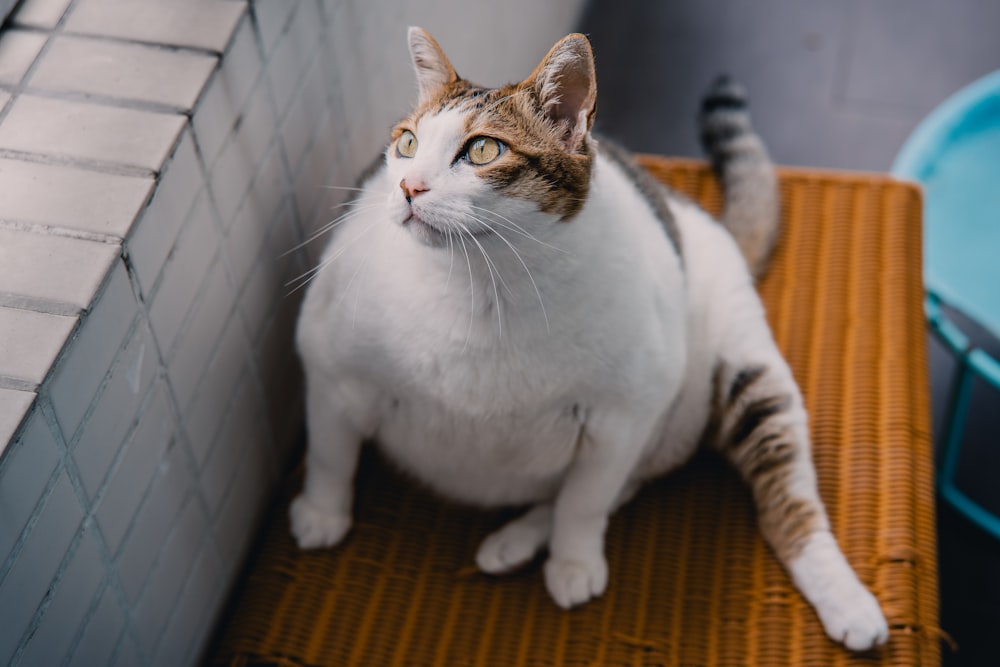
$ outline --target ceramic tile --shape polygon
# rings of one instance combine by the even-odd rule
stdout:
[[[225,254],[235,282],[241,291],[253,272],[258,269],[258,260],[267,231],[267,226],[270,221],[267,212],[256,207],[253,197],[247,195],[243,204],[237,212],[225,242]]]
[[[0,460],[0,505],[3,509],[3,529],[0,533],[0,565],[4,562],[35,509],[61,456],[61,450],[40,410],[35,409],[32,413],[16,443],[9,446]],[[0,389],[0,414],[7,414],[9,399],[5,397],[11,393],[23,393]],[[22,399],[15,407],[28,407]],[[35,394],[25,394],[33,399]]]
[[[77,631],[84,620],[87,612],[105,578],[105,570],[95,537],[91,530],[86,530],[54,592],[46,610],[21,656],[20,662],[25,665],[61,665],[68,652]]]
[[[147,102],[188,110],[193,107],[217,62],[217,58],[206,54],[91,39],[62,36],[54,39],[44,58],[31,77],[30,87],[55,91],[67,91]]]
[[[184,418],[186,432],[190,440],[192,452],[198,465],[203,465],[213,446],[219,442],[219,428],[234,400],[235,390],[246,372],[251,355],[240,318],[232,317],[222,334],[219,344]]]
[[[296,5],[285,0],[259,0],[253,3],[253,8],[264,54],[268,56],[281,35],[287,28],[289,16]]]
[[[163,269],[162,276],[150,304],[150,321],[160,347],[166,357],[170,356],[178,333],[217,255],[219,244],[208,197],[202,194],[197,200],[187,221]]]
[[[5,267],[0,273],[0,304],[18,307],[28,306],[57,314],[70,315],[89,308],[100,285],[120,252],[120,246],[0,228],[0,266]]]
[[[194,47],[222,53],[228,43],[237,23],[246,10],[245,3],[213,0],[176,0],[172,2],[136,2],[132,0],[80,0],[64,26],[66,31],[168,45]]]
[[[223,61],[223,66],[212,78],[193,116],[192,123],[204,163],[211,168],[218,157],[220,151],[228,142],[234,129],[243,119],[244,105],[257,80],[261,66],[260,57],[249,22],[244,22]]]
[[[19,30],[5,30],[0,36],[0,84],[18,85],[48,39],[47,35]]]
[[[241,308],[253,341],[257,341],[267,320],[283,297],[292,287],[285,284],[304,271],[304,267],[295,262],[296,253],[283,254],[297,244],[290,206],[285,205],[279,211],[263,251],[258,258],[256,267],[250,276],[241,296]]]
[[[126,445],[126,450],[118,466],[108,483],[96,511],[96,518],[111,554],[117,554],[122,544],[124,536],[134,517],[165,454],[176,436],[177,428],[169,403],[165,384],[161,381],[155,387],[142,409],[142,415],[134,432]]]
[[[323,64],[318,57],[304,78],[284,119],[281,130],[282,142],[291,173],[298,173],[301,163],[306,152],[316,141],[316,129],[327,108],[326,91],[323,78]]]
[[[125,619],[114,592],[110,587],[105,587],[95,611],[88,621],[79,644],[76,647],[68,664],[72,667],[89,667],[108,664],[124,628]]]
[[[222,502],[227,495],[239,468],[238,462],[267,451],[267,434],[261,423],[264,412],[264,407],[251,382],[246,380],[237,388],[235,382],[236,378],[231,378],[228,392],[234,395],[233,403],[217,440],[202,468],[200,479],[202,490],[211,516],[218,514]]]
[[[217,557],[210,549],[204,549],[185,581],[182,595],[164,632],[154,667],[173,667],[177,665],[193,663],[202,652],[211,627],[210,611],[217,608],[224,585],[224,579]]]
[[[73,456],[81,482],[89,499],[94,499],[130,429],[138,420],[141,415],[139,408],[159,370],[156,344],[144,319],[140,318],[123,348],[114,361],[110,376],[101,390],[93,411],[89,416],[73,447]]]
[[[72,0],[25,0],[20,6],[13,18],[14,25],[45,29],[54,29]]]
[[[149,494],[138,511],[128,541],[117,561],[118,576],[128,604],[133,606],[137,603],[154,564],[180,511],[188,497],[194,482],[183,447],[176,443],[168,451],[153,480]]]
[[[207,521],[198,503],[192,500],[187,503],[159,557],[158,562],[135,613],[134,618],[137,634],[146,652],[153,655],[182,589],[178,584],[188,578],[207,540],[208,530]]]
[[[213,167],[210,182],[213,200],[220,219],[226,228],[230,227],[237,208],[247,195],[256,170],[257,165],[244,160],[244,148],[237,134],[228,144]]]
[[[219,547],[220,554],[227,576],[232,576],[242,561],[254,533],[253,528],[254,522],[259,518],[263,504],[262,500],[267,494],[262,492],[270,489],[269,469],[273,467],[267,452],[261,443],[261,438],[257,437],[240,453],[238,470],[233,476],[234,480],[221,508],[219,517],[215,525],[216,543]]]
[[[205,182],[192,133],[185,131],[175,153],[164,168],[157,188],[149,205],[145,210],[126,243],[130,260],[145,296],[149,297],[155,282],[169,253],[173,247],[179,230],[190,214],[196,197],[203,188]]]
[[[11,440],[30,411],[36,397],[34,392],[24,391],[4,388],[0,388],[0,462],[2,462]],[[0,553],[4,552],[1,544],[0,546]]]
[[[24,389],[31,390],[41,384],[64,345],[79,318],[54,315],[0,306],[0,376],[13,379],[24,384]]]
[[[55,165],[0,158],[0,192],[18,192],[18,197],[5,198],[0,208],[0,219],[43,224],[123,238],[129,231],[136,217],[149,196],[154,183],[153,178],[116,175]]]
[[[49,383],[50,397],[58,420],[67,440],[71,440],[92,403],[98,388],[109,374],[112,364],[136,318],[138,307],[124,264],[119,260],[95,305],[83,320],[77,333],[67,348],[67,353],[58,364]]]
[[[183,116],[54,99],[30,95],[21,95],[15,101],[5,120],[0,126],[0,148],[84,160],[115,163],[158,171],[174,145],[186,121]]]
[[[0,586],[0,627],[4,628],[0,636],[0,664],[10,664],[10,658],[21,641],[32,617],[42,601],[57,570],[66,555],[67,549],[83,518],[83,513],[67,475],[63,472],[53,488],[19,555]]]
[[[223,265],[218,262],[207,277],[201,293],[188,316],[187,326],[173,356],[169,362],[168,375],[180,408],[185,412],[206,369],[208,362],[224,328],[232,315],[234,296]]]
[[[119,647],[113,657],[114,658],[113,667],[146,667],[147,663],[135,642],[132,638],[130,633],[126,632]]]

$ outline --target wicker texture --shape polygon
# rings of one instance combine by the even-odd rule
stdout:
[[[931,441],[921,277],[921,200],[916,188],[879,176],[782,169],[783,226],[781,242],[760,288],[774,333],[802,388],[810,415],[820,487],[835,531],[850,562],[879,599],[892,627],[887,647],[855,656],[827,639],[817,619],[757,533],[749,492],[722,462],[708,455],[646,489],[612,519],[606,542],[611,578],[605,597],[568,613],[549,601],[538,562],[511,576],[494,579],[476,572],[472,561],[479,541],[511,515],[458,508],[433,497],[368,453],[359,474],[355,528],[345,543],[333,551],[302,553],[293,547],[283,509],[272,522],[209,660],[214,665],[580,666],[617,665],[907,665],[939,665]],[[647,157],[642,160],[656,175],[717,213],[721,203],[716,181],[701,162]],[[282,501],[286,504],[300,480],[294,479]]]

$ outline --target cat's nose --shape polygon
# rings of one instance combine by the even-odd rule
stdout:
[[[418,178],[408,178],[404,177],[400,182],[400,186],[408,203],[418,194],[428,191],[430,189],[423,180]]]

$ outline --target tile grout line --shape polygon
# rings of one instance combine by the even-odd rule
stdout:
[[[59,478],[65,472],[83,515],[47,589],[18,644],[10,663],[17,666],[28,646],[31,638],[37,630],[60,587],[61,583],[87,532],[93,525],[93,509],[88,502],[66,441],[47,392],[41,392],[35,408],[60,450],[60,457],[50,484],[36,507],[37,516],[34,523],[38,521],[49,501]],[[96,528],[94,532],[104,571],[104,579],[98,583],[98,588],[113,576],[106,554],[106,547],[102,536]],[[11,550],[11,560],[17,562],[24,543]],[[35,526],[29,521],[30,530],[26,529],[23,539],[27,540]],[[95,606],[93,599],[88,608]]]
[[[103,161],[86,158],[78,158],[70,156],[16,150],[0,148],[0,158],[4,158],[39,164],[83,169],[89,171],[111,175],[137,177],[154,177],[158,175],[157,171],[138,166]]]

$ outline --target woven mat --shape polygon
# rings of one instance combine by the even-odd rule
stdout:
[[[366,454],[359,477],[355,528],[346,542],[333,551],[301,553],[292,545],[283,509],[302,480],[292,479],[236,599],[209,658],[210,665],[587,666],[614,665],[805,665],[939,665],[931,441],[921,279],[921,201],[917,189],[881,176],[782,169],[783,233],[770,270],[760,286],[773,330],[800,383],[810,414],[820,486],[836,534],[849,560],[882,603],[891,627],[890,644],[879,650],[854,656],[826,638],[817,619],[759,536],[748,491],[721,461],[704,454],[684,469],[648,487],[612,519],[606,541],[611,580],[604,598],[568,613],[560,610],[547,598],[539,561],[512,576],[493,578],[476,572],[473,559],[479,541],[511,515],[454,507],[395,474],[375,456]],[[715,181],[701,162],[648,157],[643,161],[656,175],[717,212],[721,201]]]

